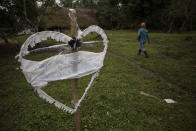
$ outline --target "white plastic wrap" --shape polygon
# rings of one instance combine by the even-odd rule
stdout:
[[[35,61],[24,59],[23,56],[29,54],[28,48],[29,46],[34,47],[38,43],[49,38],[62,42],[67,43],[62,46],[58,45],[52,46],[34,50],[35,51],[43,50],[45,49],[66,46],[71,37],[61,33],[52,31],[47,31],[39,32],[30,36],[25,42],[22,46],[19,54],[17,56],[20,63],[21,61],[21,68],[24,74],[26,79],[36,90],[40,97],[44,99],[50,103],[54,103],[56,107],[60,108],[70,113],[74,113],[77,109],[87,93],[88,89],[92,86],[94,80],[98,74],[99,71],[103,65],[103,63],[107,49],[108,45],[107,46],[108,41],[107,37],[104,31],[99,27],[94,25],[89,27],[82,32],[78,33],[78,38],[80,39],[84,37],[91,32],[96,32],[102,37],[104,46],[105,46],[103,51],[99,53],[90,52],[86,51],[79,51],[74,53],[66,54],[61,54],[53,56],[41,61]],[[92,74],[94,73],[89,84],[80,100],[75,105],[74,109],[70,108],[54,99],[46,94],[41,88],[47,85],[48,82],[66,79],[79,78],[88,75]]]

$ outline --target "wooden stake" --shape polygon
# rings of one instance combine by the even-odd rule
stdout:
[[[78,101],[77,88],[78,80],[79,79],[73,79],[72,82],[72,97],[75,105]],[[80,113],[79,109],[77,109],[77,113],[76,111],[74,115],[76,126],[76,131],[80,131],[81,130],[81,126]],[[71,34],[72,38],[75,37],[76,37],[77,33],[77,29],[76,24],[75,22],[71,20]],[[76,17],[76,10],[74,9],[69,9],[71,17],[75,19]],[[73,70],[77,70],[77,66],[75,66],[74,65]],[[72,52],[77,52],[77,49],[73,49]]]

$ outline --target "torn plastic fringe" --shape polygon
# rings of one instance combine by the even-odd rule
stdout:
[[[48,102],[52,104],[53,104],[60,109],[61,109],[71,114],[75,113],[80,105],[81,101],[82,102],[86,95],[88,91],[92,86],[96,77],[98,76],[98,72],[96,72],[91,78],[91,80],[86,89],[85,90],[85,91],[80,99],[75,105],[74,109],[73,109],[58,101],[53,98],[45,93],[41,88],[37,88],[36,90],[39,96],[44,99]]]
[[[27,55],[31,52],[36,52],[42,50],[53,48],[58,48],[67,47],[68,43],[71,39],[72,38],[68,36],[59,32],[51,31],[42,31],[44,32],[39,32],[32,35],[28,38],[22,46],[20,52],[16,57],[16,59],[17,57],[19,62],[22,62],[23,56]],[[95,79],[98,75],[100,69],[98,69],[92,76],[90,81],[84,93],[77,103],[75,103],[74,109],[73,109],[58,101],[53,98],[45,93],[42,89],[44,85],[40,87],[35,87],[35,89],[39,96],[44,99],[48,102],[52,104],[53,103],[56,107],[72,114],[76,112],[82,101],[86,95],[88,91],[92,86]],[[93,25],[84,30],[83,33],[79,28],[77,23],[78,33],[78,34],[77,38],[80,39],[83,37],[84,37],[91,32],[95,32],[102,36],[104,47],[105,45],[103,52],[104,53],[103,57],[105,57],[105,53],[106,55],[108,44],[107,46],[108,41],[107,37],[104,31],[100,27]],[[30,51],[28,51],[28,46],[34,47],[35,45],[36,44],[44,40],[47,40],[47,38],[50,38],[55,40],[58,41],[66,43],[67,44],[57,45],[37,49]],[[92,41],[90,42],[85,42],[88,43],[95,43],[99,41]],[[77,24],[76,19],[74,19],[71,20],[75,21]],[[104,58],[103,59],[104,61]]]

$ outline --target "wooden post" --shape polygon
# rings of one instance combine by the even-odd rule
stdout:
[[[78,79],[73,79],[72,82],[72,97],[75,105],[78,101],[77,88]],[[76,125],[76,131],[80,131],[81,130],[81,126],[80,113],[79,109],[78,108],[76,113],[75,111],[74,117]],[[75,22],[71,20],[71,34],[72,38],[75,37],[76,37],[77,33],[77,29],[76,24]],[[69,9],[71,17],[75,19],[76,17],[76,10],[74,9]],[[77,52],[77,49],[73,49],[72,52]],[[74,66],[73,69],[76,70],[77,70],[77,66]]]

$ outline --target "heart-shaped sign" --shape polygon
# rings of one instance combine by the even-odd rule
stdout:
[[[99,70],[102,68],[104,60],[108,45],[108,40],[106,35],[104,31],[98,26],[92,25],[86,29],[82,32],[78,33],[78,39],[80,39],[92,32],[96,32],[102,37],[103,41],[104,47],[103,51],[98,53],[86,51],[79,51],[74,53],[66,54],[61,54],[53,56],[41,61],[36,61],[28,60],[23,57],[31,52],[35,52],[40,50],[44,50],[50,48],[60,48],[68,45],[68,43],[72,38],[62,33],[53,31],[45,31],[36,33],[32,35],[24,42],[18,55],[17,56],[20,63],[21,61],[21,68],[24,74],[26,79],[36,90],[40,97],[44,99],[50,103],[54,103],[55,106],[68,112],[72,114],[76,112],[80,104],[81,103],[90,87],[92,86],[93,82],[98,75]],[[44,87],[48,84],[48,82],[66,79],[78,78],[92,74],[93,74],[91,79],[83,95],[75,105],[74,109],[71,108],[61,103],[45,93],[42,89]],[[34,47],[38,43],[44,40],[47,40],[47,37],[57,41],[62,42],[67,44],[50,46],[29,51],[28,48],[29,46]],[[88,43],[92,43],[96,41],[91,42],[85,42]]]

